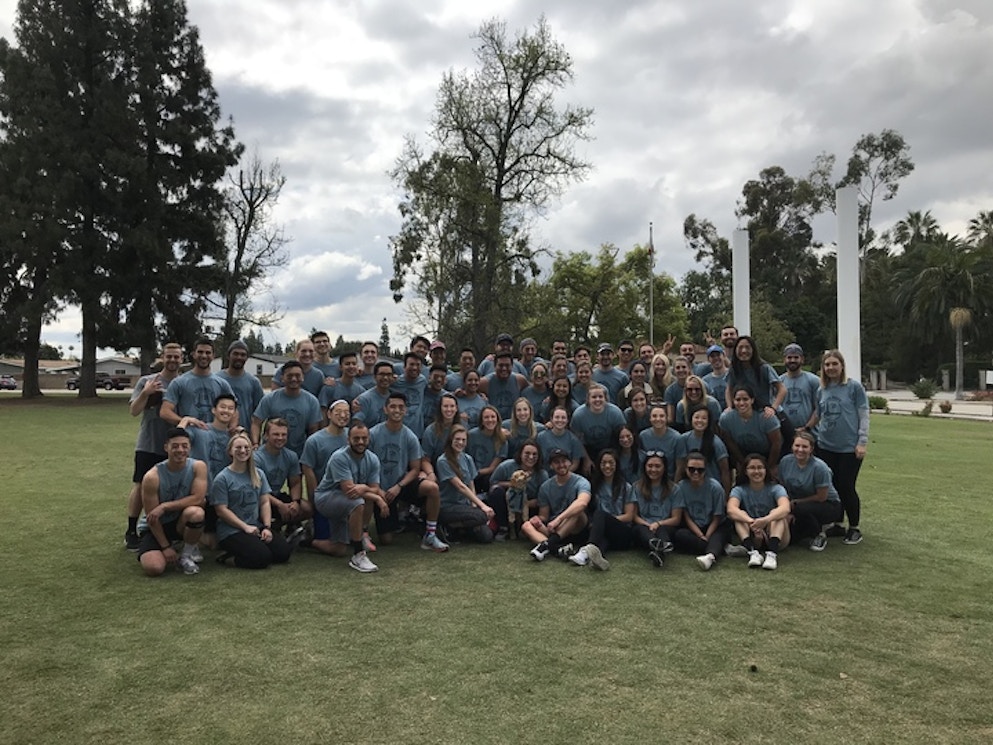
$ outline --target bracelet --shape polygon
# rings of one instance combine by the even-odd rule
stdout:
[[[269,530],[271,533],[272,529],[271,526],[267,525],[266,525],[262,527],[262,530]]]
[[[165,552],[163,551],[168,550],[172,548],[172,544],[168,544],[165,546],[160,548],[159,550]]]

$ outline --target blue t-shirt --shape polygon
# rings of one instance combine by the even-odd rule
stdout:
[[[868,429],[868,400],[862,384],[853,379],[849,379],[843,386],[833,383],[820,389],[818,400],[818,410],[820,418],[816,433],[819,447],[829,452],[842,453],[854,452],[856,445],[867,443]]]
[[[423,401],[428,381],[422,376],[410,381],[405,375],[398,378],[391,387],[391,391],[402,393],[406,398],[406,411],[403,423],[419,438],[424,432],[424,414]]]
[[[514,472],[522,468],[513,458],[509,458],[500,463],[491,475],[491,487],[497,483],[510,481]],[[536,469],[531,475],[525,487],[525,493],[528,499],[536,499],[540,487],[549,477],[548,472],[544,469]]]
[[[556,434],[552,429],[548,428],[539,434],[537,441],[543,463],[548,463],[549,456],[552,450],[561,449],[568,453],[574,467],[582,460],[584,453],[584,448],[578,437],[569,430],[565,430],[561,436]]]
[[[478,469],[486,468],[498,457],[502,460],[508,458],[507,445],[505,441],[497,450],[495,440],[477,427],[469,431],[466,451],[475,463]]]
[[[509,457],[515,457],[521,445],[529,439],[536,439],[538,435],[547,428],[539,422],[534,421],[535,434],[533,436],[523,427],[516,434],[513,430],[514,419],[505,419],[502,424],[503,429],[510,433],[507,439],[507,452]]]
[[[389,390],[386,394],[382,394],[375,388],[370,388],[358,396],[356,400],[359,404],[359,409],[353,414],[354,418],[364,421],[367,427],[371,428],[386,420],[385,407],[388,400]]]
[[[304,373],[304,377],[302,389],[312,394],[315,398],[319,395],[324,383],[325,377],[322,370],[314,364],[309,370]],[[280,367],[273,377],[272,383],[279,388],[283,387],[282,379],[283,371],[283,367]]]
[[[398,483],[410,469],[411,462],[422,458],[422,451],[417,436],[403,424],[398,431],[391,431],[385,422],[370,429],[370,440],[369,449],[377,455],[380,463],[381,486],[384,490],[388,490]]]
[[[642,460],[644,460],[648,452],[662,452],[665,457],[668,471],[671,476],[675,473],[677,450],[680,440],[679,432],[667,427],[663,436],[657,435],[653,429],[643,430],[637,437]]]
[[[771,446],[768,434],[781,428],[777,416],[766,418],[761,409],[753,411],[751,416],[748,420],[742,419],[737,410],[732,408],[724,411],[719,420],[721,433],[724,438],[732,440],[737,446],[743,457],[751,453],[756,453],[766,456],[770,454]]]
[[[234,394],[229,384],[216,374],[201,376],[189,371],[172,381],[163,394],[163,400],[173,404],[176,412],[180,417],[192,416],[206,423],[213,422],[212,410],[214,401],[220,393]]]
[[[612,446],[615,432],[626,424],[624,416],[618,407],[611,403],[607,403],[605,408],[601,413],[596,413],[585,404],[577,408],[570,421],[570,428],[577,436],[585,447],[587,452],[593,457],[602,450]]]
[[[715,435],[713,439],[713,454],[707,457],[706,474],[710,478],[720,482],[721,478],[720,462],[728,460],[729,454],[726,446],[719,436]],[[685,459],[690,451],[702,451],[702,438],[691,430],[680,435],[676,453],[676,459]]]
[[[620,477],[618,472],[613,483],[604,482],[599,487],[593,497],[598,510],[614,517],[620,517],[624,512],[626,506],[636,500],[631,485]],[[613,495],[615,483],[618,487],[617,496]]]
[[[440,456],[435,463],[436,474],[439,485],[441,506],[453,506],[471,503],[467,497],[452,484],[452,479],[458,476],[464,484],[473,489],[473,481],[479,473],[473,460],[467,453],[459,453],[458,462],[459,474],[456,474],[445,455]]]
[[[246,372],[238,376],[233,376],[225,369],[217,373],[218,377],[226,381],[233,391],[236,398],[240,425],[246,428],[250,428],[252,414],[265,394],[263,387],[257,377]]]
[[[487,405],[485,399],[478,394],[472,397],[464,396],[458,398],[458,408],[460,417],[463,424],[470,429],[478,426],[482,409]]]
[[[266,394],[252,415],[262,421],[274,418],[284,418],[289,426],[287,446],[299,456],[303,451],[309,428],[321,426],[322,420],[322,411],[316,396],[303,389],[295,396],[291,395],[284,389],[278,389]]]
[[[762,365],[758,374],[752,366],[743,366],[740,374],[736,373],[732,366],[729,370],[727,377],[727,385],[733,391],[736,386],[744,384],[749,386],[753,390],[755,402],[754,407],[759,410],[770,405],[773,399],[772,388],[774,384],[779,384],[779,377],[772,366],[766,363]]]
[[[780,483],[764,484],[760,490],[753,490],[749,484],[736,486],[732,489],[730,497],[738,499],[742,509],[752,518],[764,517],[776,508],[778,499],[784,497],[788,497],[787,491]]]
[[[598,366],[594,368],[592,376],[594,381],[607,389],[609,402],[617,405],[620,392],[629,384],[630,380],[626,373],[616,367],[605,370]]]
[[[301,473],[300,463],[297,454],[285,446],[275,454],[270,453],[264,446],[260,446],[253,454],[253,458],[258,469],[265,473],[271,488],[277,492],[292,478],[300,477]]]
[[[423,456],[433,464],[444,451],[447,439],[450,433],[451,427],[443,427],[440,435],[433,424],[426,428],[424,433],[421,438],[421,443]]]
[[[206,463],[208,474],[208,488],[216,476],[230,464],[231,460],[227,452],[230,435],[226,429],[217,429],[212,425],[205,429],[191,427],[187,430],[191,441],[190,452],[191,456]]]
[[[711,478],[707,478],[699,487],[694,487],[688,478],[678,483],[674,491],[673,498],[677,506],[681,507],[693,522],[700,528],[705,530],[714,516],[720,517],[726,515],[726,503],[724,490],[719,482]]]
[[[817,403],[820,386],[820,379],[815,375],[806,371],[800,371],[800,375],[792,378],[787,372],[780,376],[780,380],[786,389],[786,396],[782,405],[782,409],[789,421],[796,427],[804,427],[817,407]]]
[[[242,522],[259,528],[263,528],[259,513],[261,497],[272,492],[264,472],[259,474],[261,486],[254,486],[248,473],[238,473],[226,467],[214,479],[210,489],[210,503],[215,506],[226,505]],[[237,527],[231,525],[219,518],[217,524],[217,539],[221,541],[242,531]]]
[[[632,486],[638,505],[638,512],[640,517],[647,522],[656,522],[669,518],[674,510],[679,506],[674,499],[674,490],[670,490],[668,496],[663,496],[662,485],[651,487],[651,498],[646,498],[639,487],[639,483]]]
[[[301,465],[309,467],[314,473],[315,477],[319,477],[324,473],[331,455],[338,450],[348,445],[348,429],[344,429],[341,434],[331,434],[325,427],[307,437],[300,460]]]
[[[184,467],[177,471],[173,471],[168,468],[168,461],[161,462],[156,465],[159,481],[158,492],[159,504],[181,500],[190,495],[195,476],[194,467],[196,460],[192,458],[188,458]],[[167,511],[161,517],[160,522],[168,523],[178,520],[181,513],[177,511]]]
[[[539,489],[538,496],[539,507],[550,507],[549,519],[553,519],[566,510],[577,498],[582,493],[591,493],[590,483],[586,478],[574,473],[570,473],[565,484],[559,485],[554,476],[546,480]]]
[[[702,381],[707,389],[708,393],[713,396],[718,403],[721,411],[727,408],[726,399],[726,392],[728,381],[728,373],[726,368],[722,376],[712,372],[702,377]]]
[[[827,501],[834,502],[840,502],[839,494],[833,484],[832,472],[829,466],[822,460],[816,457],[811,457],[806,467],[801,468],[794,455],[790,454],[784,457],[779,464],[779,480],[786,489],[791,499],[799,499],[813,496],[819,488],[827,486]]]
[[[362,385],[356,380],[349,384],[337,378],[334,385],[323,385],[320,391],[318,398],[322,408],[326,408],[337,400],[345,400],[350,406],[353,401],[366,391],[366,387]]]
[[[710,414],[710,422],[717,422],[722,412],[722,408],[714,397],[706,394],[706,407]],[[686,415],[682,399],[676,406],[676,413],[675,422],[686,426],[687,428],[691,426],[692,412],[688,418]]]
[[[349,448],[345,447],[334,452],[329,459],[321,480],[315,491],[315,497],[335,491],[339,491],[343,481],[350,481],[357,484],[376,486],[381,485],[381,469],[380,460],[372,450],[367,450],[357,459]]]
[[[519,380],[513,375],[506,379],[499,379],[495,372],[486,376],[487,386],[486,396],[489,401],[499,412],[501,419],[509,419],[513,413],[514,404],[521,395]]]

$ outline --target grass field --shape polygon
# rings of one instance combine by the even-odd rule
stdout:
[[[993,424],[874,415],[868,459],[860,477],[865,543],[851,548],[834,539],[822,555],[797,547],[782,554],[778,572],[748,571],[742,560],[725,560],[705,575],[690,557],[676,556],[660,572],[641,553],[613,554],[611,572],[598,573],[553,561],[534,564],[521,543],[455,547],[447,556],[421,552],[412,536],[375,556],[381,572],[362,576],[335,560],[300,551],[288,565],[257,573],[222,568],[208,559],[200,575],[146,579],[121,544],[136,422],[127,415],[124,399],[109,396],[91,404],[63,398],[34,404],[0,397],[0,461],[3,465],[0,743],[323,742],[360,743],[779,743],[989,743],[993,738],[988,672],[993,662],[993,556],[988,535],[993,516],[989,479],[980,475],[993,454]]]

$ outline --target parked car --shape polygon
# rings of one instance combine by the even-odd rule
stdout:
[[[0,390],[17,390],[17,383],[16,379],[12,376],[8,375],[0,375]]]
[[[131,379],[127,376],[116,376],[101,372],[96,372],[96,387],[108,390],[122,390],[131,386]],[[79,386],[80,376],[74,376],[67,379],[66,386],[68,390],[76,390]]]

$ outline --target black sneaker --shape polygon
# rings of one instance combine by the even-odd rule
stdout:
[[[849,528],[844,538],[843,543],[847,545],[855,545],[862,542],[863,538],[859,528]]]
[[[140,537],[136,531],[126,531],[124,539],[125,549],[132,552],[138,552],[140,545]]]
[[[663,556],[661,552],[655,551],[649,552],[649,556],[654,566],[659,568],[663,568],[664,564]]]

